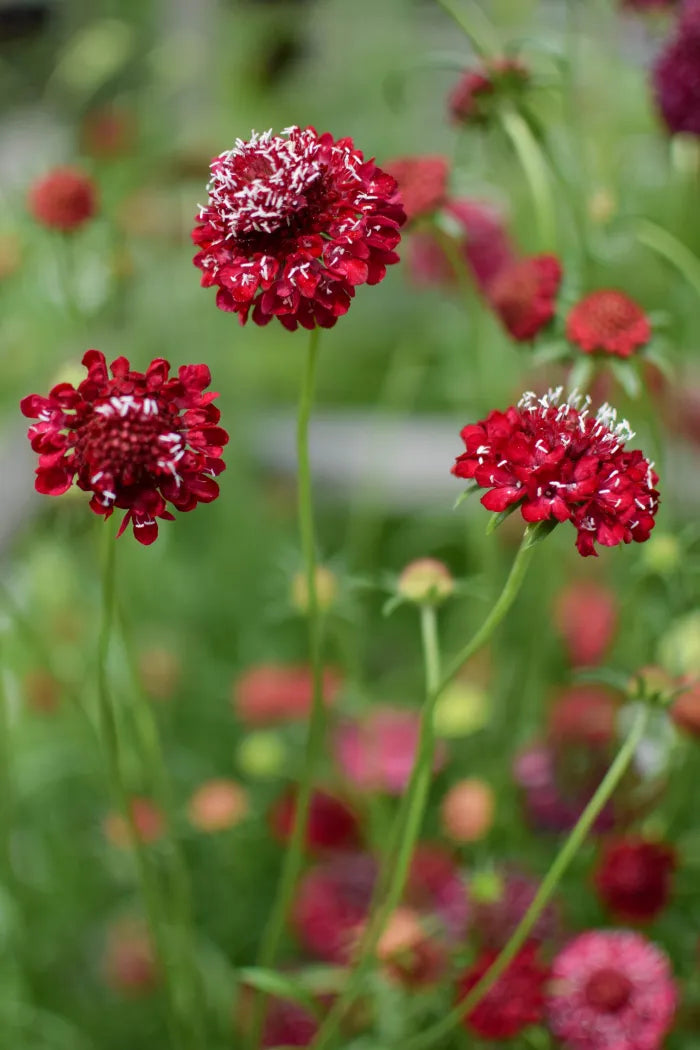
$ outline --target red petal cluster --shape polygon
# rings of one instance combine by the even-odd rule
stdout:
[[[91,178],[79,170],[68,167],[55,169],[33,184],[30,190],[28,200],[29,210],[37,221],[48,227],[66,233],[73,232],[95,215],[97,207],[97,195],[96,188]]]
[[[538,946],[530,942],[517,954],[504,973],[474,1009],[464,1017],[464,1026],[486,1039],[495,1040],[509,1039],[530,1025],[538,1023],[542,1017],[545,999],[544,990],[548,975],[548,968],[537,959]],[[481,953],[474,965],[464,974],[459,983],[459,1001],[463,1000],[467,994],[481,979],[490,968],[498,955],[498,951],[488,950]]]
[[[336,857],[309,870],[303,877],[299,885],[292,912],[292,921],[300,941],[312,954],[330,963],[347,964],[353,955],[369,912],[378,866],[370,855],[358,853]]]
[[[547,1003],[549,1026],[556,1037],[573,1050],[659,1050],[673,1021],[677,994],[667,957],[659,948],[637,933],[625,930],[590,930],[570,941],[554,961]]]
[[[269,726],[304,719],[310,714],[313,692],[313,682],[310,667],[303,665],[285,665],[264,664],[248,669],[235,685],[232,700],[235,711],[240,720],[249,726]],[[332,703],[340,688],[342,680],[338,672],[327,667],[323,673],[323,695],[326,703]]]
[[[569,340],[580,347],[586,353],[603,353],[626,358],[648,343],[652,335],[650,322],[641,308],[633,299],[620,291],[604,289],[591,293],[573,307],[566,321],[566,335]]]
[[[46,495],[61,495],[75,481],[82,490],[93,492],[90,509],[106,518],[117,508],[126,510],[118,535],[132,522],[135,538],[143,544],[151,544],[158,536],[157,518],[174,520],[166,505],[184,512],[214,500],[220,492],[214,478],[225,469],[221,456],[229,435],[218,425],[220,413],[212,403],[217,393],[203,393],[212,380],[206,365],[180,366],[177,377],[169,378],[170,364],[162,358],[152,361],[145,373],[130,370],[129,360],[121,356],[111,364],[111,378],[103,354],[91,348],[82,359],[89,375],[76,388],[68,382],[55,386],[46,397],[31,395],[21,401],[22,414],[37,421],[27,431],[33,448],[40,456],[35,489]]]
[[[358,846],[360,838],[359,822],[354,812],[341,800],[321,790],[314,790],[311,798],[306,833],[306,844],[308,849],[317,853],[332,850],[351,849]],[[296,792],[288,791],[277,800],[272,809],[270,816],[271,827],[276,837],[283,842],[288,842],[292,831],[296,809]]]
[[[619,840],[608,842],[604,848],[595,873],[595,885],[601,899],[614,916],[625,922],[650,922],[666,907],[670,893],[672,876],[677,863],[674,850],[664,843],[645,840],[633,835]]]
[[[432,213],[446,201],[449,164],[446,158],[441,156],[413,156],[396,159],[386,164],[385,171],[396,180],[407,220],[411,221]]]
[[[677,31],[668,43],[657,60],[653,74],[653,79],[658,108],[668,129],[672,134],[683,133],[700,135],[700,0],[687,0],[682,9]]]
[[[348,310],[356,285],[380,283],[389,265],[399,261],[395,250],[406,215],[399,199],[396,180],[362,156],[349,137],[335,141],[329,133],[319,135],[314,128],[293,127],[276,136],[269,131],[242,141],[212,161],[207,204],[201,209],[192,236],[199,250],[193,261],[202,271],[202,286],[218,286],[217,307],[237,314],[243,324],[251,314],[254,324],[265,325],[275,316],[287,329],[330,327]]]
[[[559,595],[555,605],[554,617],[556,626],[563,640],[569,660],[574,667],[594,666],[601,662],[612,641],[617,627],[618,615],[618,602],[615,594],[609,587],[591,580],[571,582]]]
[[[498,57],[484,62],[479,68],[465,72],[449,96],[448,105],[452,120],[457,124],[486,123],[491,115],[490,103],[494,96],[501,94],[507,96],[517,95],[529,81],[530,75],[528,68],[519,60],[511,57]]]
[[[517,407],[509,407],[505,413],[494,411],[479,423],[467,426],[460,432],[467,450],[458,457],[451,471],[458,477],[474,479],[478,486],[489,490],[480,501],[489,510],[499,512],[518,505],[527,523],[571,521],[577,531],[576,546],[582,556],[596,555],[595,542],[608,546],[648,540],[658,505],[657,476],[640,451],[626,452],[624,442],[633,436],[626,422],[616,422],[616,412],[604,404],[595,417],[589,415],[589,401],[574,396],[560,404],[561,387],[538,399],[531,393],[525,394]]]
[[[491,305],[506,329],[515,340],[525,342],[532,340],[554,317],[556,310],[556,300],[562,277],[562,268],[556,256],[543,254],[523,257],[502,268],[488,286],[487,296]]]

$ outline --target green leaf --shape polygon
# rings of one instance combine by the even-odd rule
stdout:
[[[490,535],[520,506],[520,502],[512,504],[502,512],[493,513],[488,523],[486,530],[486,535]]]
[[[471,481],[465,489],[459,496],[455,502],[452,510],[455,510],[473,493],[480,487],[476,481]]]
[[[386,601],[382,608],[382,616],[386,618],[390,616],[401,604],[403,604],[405,599],[400,595],[395,594]]]
[[[629,687],[630,677],[628,673],[609,667],[598,667],[594,668],[587,668],[574,671],[571,678],[575,682],[608,685],[615,689],[626,693]]]
[[[555,518],[533,524],[528,526],[528,536],[525,549],[529,549],[548,537],[552,533],[559,523]]]
[[[241,982],[271,996],[295,1002],[304,1008],[316,1019],[320,1019],[320,1010],[319,1005],[298,977],[259,967],[245,967],[236,971]]]
[[[569,375],[568,386],[570,392],[576,391],[582,394],[585,394],[590,384],[594,374],[595,368],[595,364],[592,358],[588,356],[580,356],[574,365]]]
[[[566,359],[571,353],[571,349],[567,343],[561,339],[557,341],[549,342],[537,348],[531,356],[531,361],[534,366],[547,364]]]
[[[642,390],[642,386],[638,370],[633,365],[628,362],[622,361],[612,361],[610,365],[613,373],[628,397],[634,400],[638,399]]]

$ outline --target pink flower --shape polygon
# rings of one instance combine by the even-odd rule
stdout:
[[[673,1021],[677,995],[668,959],[662,951],[640,934],[624,930],[591,930],[580,935],[566,945],[553,962],[547,1009],[551,1031],[571,1050],[659,1050]]]
[[[88,375],[76,388],[66,381],[54,387],[47,396],[29,395],[19,405],[24,416],[39,420],[29,427],[28,436],[39,457],[35,487],[40,494],[62,495],[75,481],[80,489],[92,492],[91,511],[108,519],[116,508],[126,510],[118,535],[131,523],[136,540],[149,545],[158,537],[157,519],[175,520],[167,504],[184,513],[216,499],[220,491],[214,478],[224,470],[222,451],[229,435],[218,424],[220,413],[212,403],[218,394],[203,392],[212,380],[207,365],[180,366],[177,377],[169,378],[170,364],[162,358],[152,361],[145,373],[131,371],[128,359],[121,357],[112,362],[110,378],[103,353],[89,349],[82,359]]]
[[[217,286],[217,307],[237,314],[242,325],[252,312],[252,322],[263,326],[276,316],[287,329],[330,327],[348,310],[357,285],[376,284],[384,278],[387,266],[399,261],[395,249],[406,217],[398,195],[396,180],[362,156],[349,137],[335,141],[329,133],[319,135],[314,128],[291,127],[279,135],[254,133],[249,141],[237,140],[235,147],[212,160],[207,204],[200,210],[192,236],[199,250],[193,261],[202,271],[202,286]]]
[[[238,718],[248,726],[269,726],[307,718],[311,710],[313,690],[313,682],[310,668],[303,665],[287,665],[261,664],[247,670],[237,681],[233,691],[232,702]],[[333,702],[342,684],[342,679],[336,670],[325,668],[322,683],[324,701],[329,704]]]
[[[387,707],[374,708],[363,723],[347,723],[339,728],[335,741],[335,754],[345,776],[358,788],[365,791],[380,791],[399,796],[407,786],[415,759],[418,743],[420,718],[416,712],[406,709]],[[444,764],[446,756],[444,746],[438,745],[433,764],[434,771],[440,769]]]
[[[493,411],[486,419],[462,429],[461,435],[467,450],[456,459],[452,472],[459,477],[473,479],[479,487],[489,489],[480,501],[488,510],[500,512],[517,505],[526,523],[571,521],[577,532],[576,547],[583,556],[596,555],[595,542],[608,546],[649,539],[659,501],[654,485],[658,478],[640,451],[625,452],[625,442],[634,435],[625,421],[618,423],[615,411],[605,404],[594,417],[589,416],[588,402],[572,397],[560,404],[561,387],[538,399],[532,392],[524,395],[517,408],[511,407],[504,413]]]

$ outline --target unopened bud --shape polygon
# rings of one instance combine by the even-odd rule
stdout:
[[[446,566],[440,561],[430,558],[416,559],[405,567],[398,580],[397,589],[400,596],[405,599],[420,604],[428,604],[435,605],[440,603],[450,596],[454,591],[454,580]]]
[[[483,838],[488,832],[493,824],[495,805],[494,793],[486,782],[476,779],[465,779],[454,784],[443,798],[441,809],[442,824],[446,835],[455,842],[461,843],[474,842]]]
[[[327,612],[335,602],[338,591],[338,584],[335,576],[327,567],[317,566],[315,574],[316,595],[318,610],[322,612]],[[309,605],[309,591],[306,573],[299,572],[293,577],[291,592],[291,602],[295,609],[304,614],[308,613]]]
[[[237,757],[238,765],[242,772],[251,777],[262,779],[278,776],[283,771],[286,760],[286,750],[279,734],[269,731],[259,731],[248,734],[240,743],[237,750]]]

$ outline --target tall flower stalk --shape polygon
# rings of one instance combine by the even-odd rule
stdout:
[[[258,965],[263,968],[270,968],[275,962],[286,918],[301,868],[315,774],[324,740],[326,720],[323,692],[322,639],[322,619],[318,603],[316,547],[309,448],[309,426],[315,389],[320,331],[314,328],[310,335],[298,409],[297,433],[298,485],[298,521],[308,598],[307,615],[309,653],[312,673],[312,704],[304,757],[304,767],[296,802],[291,838],[285,857],[274,903],[260,949]],[[258,1046],[264,1021],[265,1001],[261,995],[257,1001],[252,1028],[251,1046]]]

